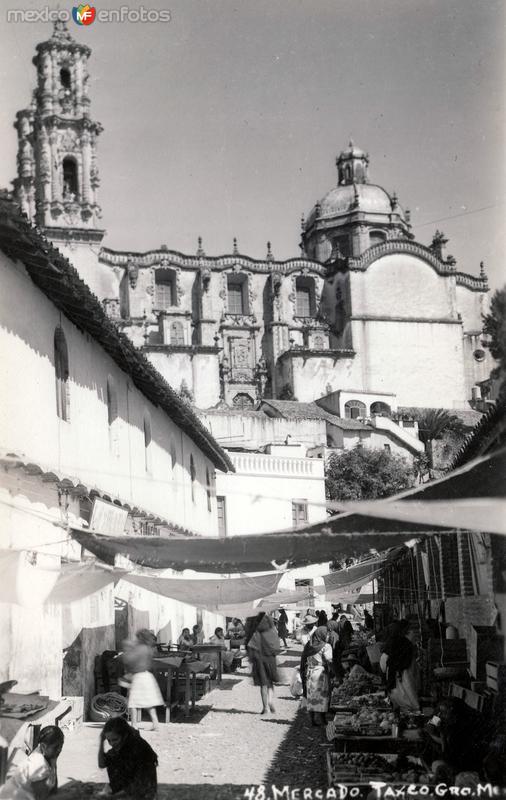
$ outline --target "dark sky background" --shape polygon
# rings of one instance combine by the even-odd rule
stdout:
[[[100,23],[83,28],[69,22],[72,35],[92,48],[90,91],[93,117],[105,126],[99,145],[103,221],[108,233],[104,243],[113,248],[146,250],[166,243],[170,248],[195,253],[199,234],[209,255],[231,252],[233,236],[237,236],[241,253],[263,258],[270,239],[277,259],[298,256],[300,216],[336,184],[335,157],[351,138],[370,153],[370,181],[396,191],[402,205],[411,209],[414,234],[427,245],[437,226],[450,238],[448,249],[458,260],[458,269],[476,274],[483,259],[494,288],[504,282],[506,172],[504,152],[505,106],[504,36],[506,3],[502,0],[242,0],[152,0],[107,0],[96,8],[169,8],[170,23]],[[28,105],[35,82],[34,46],[51,35],[51,24],[6,23],[7,8],[44,8],[41,0],[4,0],[0,14],[0,74],[3,98],[0,111],[0,185],[7,186],[15,175],[16,139],[12,123],[17,110]]]

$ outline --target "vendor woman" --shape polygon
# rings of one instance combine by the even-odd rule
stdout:
[[[309,712],[312,725],[325,725],[330,696],[330,682],[333,666],[333,655],[331,645],[327,642],[328,630],[326,626],[319,626],[315,631],[310,640],[305,646],[302,654],[300,670],[303,688],[303,695],[306,699],[308,712]]]
[[[381,656],[380,667],[386,675],[386,688],[394,708],[410,711],[419,711],[419,703],[417,691],[417,673],[416,650],[412,640],[414,634],[407,620],[402,620],[392,625]]]

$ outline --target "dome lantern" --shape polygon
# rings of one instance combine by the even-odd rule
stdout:
[[[368,171],[369,157],[367,153],[354,145],[353,140],[350,140],[348,148],[342,151],[336,159],[336,164],[338,172],[338,185],[363,184],[368,183]]]

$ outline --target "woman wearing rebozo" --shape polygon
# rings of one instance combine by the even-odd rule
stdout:
[[[280,643],[274,622],[268,614],[263,612],[246,627],[248,632],[246,642],[248,654],[252,668],[253,684],[260,687],[262,706],[261,714],[267,715],[271,712],[275,713],[273,684],[279,681],[277,669],[276,656],[280,651]]]
[[[392,626],[380,659],[380,667],[386,675],[386,688],[389,694],[393,707],[408,711],[419,711],[419,702],[417,690],[417,673],[416,648],[411,639],[414,633],[407,620],[401,620]]]
[[[137,720],[137,709],[147,709],[152,722],[153,731],[158,728],[158,722],[156,707],[165,704],[155,678],[151,671],[153,657],[156,638],[152,632],[146,629],[142,629],[136,632],[136,640],[125,649],[123,660],[133,675],[128,700],[128,705],[132,715],[132,723],[135,727]]]
[[[326,715],[329,706],[330,688],[330,679],[333,668],[333,654],[331,645],[327,641],[329,631],[326,626],[320,626],[314,632],[311,638],[305,646],[302,654],[300,670],[303,688],[303,693],[312,724],[316,725],[320,724],[325,725],[326,721]]]

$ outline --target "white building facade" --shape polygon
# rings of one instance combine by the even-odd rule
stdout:
[[[82,559],[81,549],[69,536],[69,526],[89,524],[94,499],[99,498],[126,517],[124,533],[160,535],[191,534],[218,536],[215,472],[232,468],[230,460],[195,415],[109,321],[99,302],[82,282],[70,264],[20,214],[11,201],[0,198],[0,351],[2,355],[2,402],[0,410],[0,550],[23,551],[26,562],[39,570],[58,570],[62,562]],[[93,693],[93,664],[96,654],[116,646],[113,587],[112,583],[65,609],[58,605],[37,603],[35,583],[26,604],[0,603],[0,628],[3,644],[0,660],[0,680],[17,679],[20,691],[37,688],[53,697],[84,694],[86,705]],[[196,622],[198,597],[192,607],[136,590],[127,595],[130,633],[142,622],[152,625],[157,634],[179,635],[179,626]],[[208,629],[215,628],[216,616],[203,614]]]

